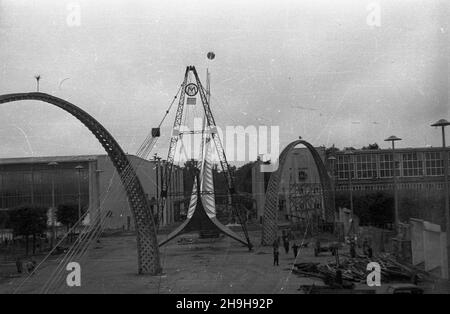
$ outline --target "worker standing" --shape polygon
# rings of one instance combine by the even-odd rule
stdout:
[[[297,258],[298,253],[298,249],[299,247],[294,241],[293,247],[292,245],[294,256],[294,258]]]
[[[350,256],[351,258],[355,258],[356,256],[356,245],[354,241],[352,240],[350,240]]]
[[[17,271],[20,275],[21,274],[23,270],[23,263],[22,261],[18,256],[16,260],[16,265]]]
[[[290,253],[289,252],[289,237],[287,233],[288,232],[283,231],[283,237],[282,235],[283,244],[285,251],[286,254]]]
[[[274,257],[273,265],[275,266],[279,266],[279,250],[278,246],[274,246],[273,249],[273,259]]]
[[[274,250],[276,246],[277,250],[279,247],[279,237],[278,237],[274,240],[273,245]]]

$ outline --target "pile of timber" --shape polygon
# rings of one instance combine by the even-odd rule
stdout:
[[[367,277],[371,270],[367,271],[367,265],[371,262],[377,262],[381,267],[381,278],[382,282],[390,282],[413,281],[415,276],[418,282],[431,281],[434,279],[429,273],[412,265],[398,261],[393,257],[388,254],[384,254],[370,258],[363,256],[358,256],[354,258],[349,258],[343,259],[339,266],[334,263],[328,263],[324,264],[318,263],[296,263],[293,272],[300,276],[321,279],[326,283],[331,282],[336,280],[336,272],[340,269],[342,276],[342,280],[350,282],[365,282]]]

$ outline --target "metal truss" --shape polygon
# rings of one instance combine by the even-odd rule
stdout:
[[[323,193],[325,212],[325,220],[329,222],[333,221],[335,208],[334,200],[331,181],[324,164],[319,154],[311,144],[303,140],[296,140],[283,149],[279,157],[277,170],[271,174],[266,193],[263,221],[262,238],[262,245],[272,245],[275,239],[277,239],[278,233],[277,217],[278,211],[279,190],[280,182],[287,158],[293,149],[300,144],[304,145],[309,151],[311,153],[319,173],[320,181]]]
[[[183,83],[176,116],[174,121],[173,130],[179,130],[181,125],[185,98],[185,89],[187,82],[189,73],[192,72],[195,78],[199,93],[203,106],[207,122],[207,126],[212,130],[216,129],[216,125],[215,120],[210,108],[207,94],[202,85],[195,67],[193,66],[187,66]],[[232,200],[232,208],[236,208],[235,216],[237,217],[243,229],[247,242],[247,246],[251,249],[252,245],[251,245],[244,219],[241,216],[241,211],[237,209],[240,205],[236,198],[236,193],[234,179],[231,173],[230,167],[228,163],[222,143],[217,133],[212,131],[211,136],[215,144],[221,167],[227,183],[228,190]],[[171,137],[167,159],[168,163],[165,172],[165,180],[161,194],[162,204],[162,208],[164,208],[167,195],[167,187],[169,186],[173,164],[176,145],[182,134],[175,134]]]
[[[84,124],[94,135],[101,144],[107,153],[119,175],[126,191],[128,200],[134,219],[137,237],[138,265],[138,273],[155,275],[161,272],[159,253],[156,235],[156,230],[155,225],[149,204],[139,179],[136,174],[128,158],[120,146],[109,132],[96,120],[82,109],[64,100],[48,94],[37,92],[21,93],[0,95],[0,103],[5,103],[26,100],[33,100],[42,101],[51,104],[64,110],[72,115]]]

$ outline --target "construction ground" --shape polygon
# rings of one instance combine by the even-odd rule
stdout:
[[[291,249],[287,255],[281,245],[279,266],[273,266],[272,247],[263,247],[259,245],[260,239],[260,231],[251,231],[250,236],[255,246],[252,252],[230,238],[209,239],[199,240],[196,235],[183,235],[161,248],[161,261],[164,272],[159,276],[137,276],[136,238],[133,234],[118,234],[102,237],[99,243],[94,243],[81,263],[81,287],[68,287],[64,280],[69,272],[64,269],[59,273],[58,283],[50,289],[42,291],[46,281],[53,276],[58,256],[54,256],[41,265],[35,274],[27,279],[28,274],[18,275],[14,261],[0,265],[0,293],[153,293],[166,293],[170,294],[189,293],[259,294],[296,293],[304,293],[299,286],[310,285],[324,286],[323,281],[319,278],[299,275],[294,264],[304,263],[308,264],[315,263],[327,264],[335,262],[335,257],[328,253],[324,253],[315,258],[313,244],[301,249],[296,260]],[[446,293],[450,291],[448,281],[418,283],[429,293]],[[382,282],[381,286],[375,289],[376,294],[386,292],[390,284]],[[358,282],[354,287],[359,290],[371,290],[365,282]],[[344,261],[349,248],[343,247],[340,260]]]

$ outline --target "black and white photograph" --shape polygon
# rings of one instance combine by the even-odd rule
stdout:
[[[0,295],[71,294],[148,294],[150,303],[164,303],[164,310],[202,312],[237,310],[263,312],[277,309],[281,304],[296,306],[310,294],[450,294],[449,266],[450,262],[450,142],[449,1],[441,0],[0,0]]]

